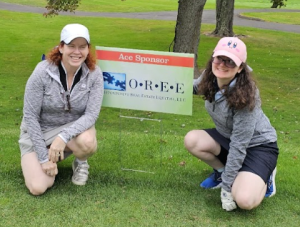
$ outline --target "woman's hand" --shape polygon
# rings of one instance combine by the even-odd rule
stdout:
[[[57,164],[52,162],[53,161],[50,161],[46,162],[42,164],[41,165],[43,170],[47,175],[52,177],[57,175],[58,173]]]
[[[64,151],[66,147],[66,145],[64,141],[58,136],[57,136],[52,143],[48,151],[48,155],[49,161],[51,161],[55,163],[59,161],[64,159]]]
[[[222,187],[221,192],[221,196],[222,208],[226,210],[227,211],[231,211],[237,208],[237,206],[231,194],[232,193],[225,191]]]

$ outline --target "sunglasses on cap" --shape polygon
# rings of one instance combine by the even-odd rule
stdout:
[[[218,56],[217,56],[213,58],[213,63],[218,64],[222,64],[220,63],[224,62],[224,65],[229,68],[235,68],[237,66],[233,60],[229,59],[223,59],[222,57]]]

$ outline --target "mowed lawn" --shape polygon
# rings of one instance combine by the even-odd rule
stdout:
[[[218,190],[202,190],[198,184],[212,171],[208,166],[190,156],[183,146],[184,135],[191,129],[214,127],[205,110],[202,98],[194,95],[192,116],[123,110],[103,107],[96,125],[98,133],[98,152],[90,160],[90,179],[85,187],[77,187],[70,182],[72,157],[59,164],[59,173],[54,187],[42,196],[35,197],[30,195],[25,187],[20,166],[20,155],[17,141],[22,114],[24,87],[29,76],[42,55],[58,44],[61,28],[68,23],[81,23],[89,27],[93,45],[163,51],[167,51],[174,36],[175,21],[159,21],[110,18],[91,18],[64,16],[45,18],[38,14],[9,12],[0,10],[0,68],[0,182],[0,226],[206,226],[299,226],[300,220],[299,182],[296,176],[300,167],[299,160],[299,123],[300,103],[299,62],[300,34],[263,30],[252,28],[234,27],[235,33],[241,35],[248,47],[248,63],[254,70],[254,75],[261,93],[263,108],[277,132],[280,155],[278,162],[277,189],[276,196],[265,200],[257,209],[250,211],[237,210],[229,213],[222,210]],[[213,30],[215,26],[202,24],[198,64],[203,69],[218,39],[205,35]],[[162,119],[161,123],[136,121],[120,118],[118,115],[143,116],[155,119]],[[122,167],[144,169],[155,174],[123,171]]]

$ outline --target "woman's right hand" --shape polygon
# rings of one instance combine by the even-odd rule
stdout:
[[[49,162],[46,162],[42,164],[41,163],[42,168],[46,175],[53,177],[57,175],[58,173],[57,164],[51,161],[47,161]]]

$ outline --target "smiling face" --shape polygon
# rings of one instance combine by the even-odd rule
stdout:
[[[62,55],[62,60],[63,64],[67,71],[70,71],[75,72],[81,65],[86,59],[89,52],[89,48],[86,39],[82,38],[74,38],[69,44],[65,44],[59,47],[59,49]]]
[[[212,62],[212,70],[213,74],[217,77],[218,85],[220,88],[224,85],[225,85],[229,84],[232,79],[234,78],[237,73],[241,72],[242,68],[242,66],[239,67],[237,66],[233,68],[226,66],[225,62],[231,60],[230,58],[223,56],[218,56],[214,58],[218,58],[220,63],[215,63],[215,61]]]

